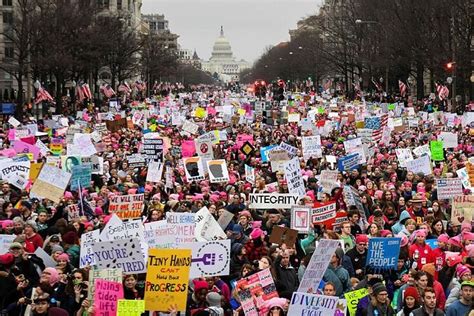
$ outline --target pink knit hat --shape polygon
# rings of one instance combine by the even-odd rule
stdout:
[[[288,304],[288,300],[284,298],[274,297],[264,303],[264,306],[269,310],[274,307],[278,307],[282,309],[283,310],[285,310]]]
[[[459,264],[456,268],[456,274],[459,279],[465,274],[467,273],[471,273],[471,270],[467,267],[465,265]]]
[[[441,234],[439,237],[438,235],[437,241],[440,242],[448,243],[449,239],[449,235],[448,235],[445,233]]]
[[[264,231],[259,228],[257,228],[253,230],[250,234],[251,239],[256,239],[260,238],[265,235]]]
[[[43,272],[49,273],[50,275],[50,282],[49,280],[50,285],[53,285],[58,282],[59,278],[59,274],[57,270],[55,268],[49,267],[47,268],[45,268]]]
[[[64,253],[60,254],[57,258],[57,261],[65,261],[69,262],[70,261],[69,256],[68,254],[63,252]]]

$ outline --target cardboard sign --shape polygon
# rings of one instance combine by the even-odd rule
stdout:
[[[327,315],[331,316],[335,313],[339,299],[338,297],[306,293],[294,292],[291,299],[288,312],[288,315],[302,315],[300,316],[309,315]]]
[[[125,274],[129,274],[146,273],[146,267],[144,261],[144,256],[138,239],[126,239],[124,240],[117,240],[102,242],[100,242],[93,244],[93,249],[96,262],[96,266],[100,269],[109,268],[121,268]]]
[[[99,235],[101,230],[97,229],[86,233],[81,234],[80,247],[80,258],[79,262],[80,264],[80,268],[83,268],[87,266],[91,266],[95,265],[95,258],[92,247],[93,244],[100,241]]]
[[[474,205],[474,196],[470,195],[464,195],[460,196],[453,197],[453,206],[451,212],[451,220],[454,225],[459,225],[463,223],[461,222],[466,222],[471,223],[473,219]]]
[[[299,204],[300,197],[294,194],[290,194],[262,193],[257,193],[253,194],[250,194],[250,201],[249,208],[254,209],[291,209],[291,207]]]
[[[298,232],[297,230],[288,228],[286,227],[274,226],[271,234],[269,240],[272,243],[280,245],[285,244],[290,247],[293,247],[295,243],[297,238]]]
[[[54,202],[59,203],[70,180],[71,174],[60,169],[49,165],[45,164],[42,169],[39,175],[31,189],[30,196],[35,197],[48,198]]]
[[[287,181],[288,191],[289,193],[298,195],[298,196],[302,197],[306,195],[306,190],[302,176],[300,166],[299,159],[296,157],[286,163],[284,168],[285,172],[285,177]]]
[[[240,299],[241,305],[245,315],[265,315],[268,310],[265,306],[265,302],[275,297],[278,297],[278,295],[274,281],[269,269],[268,268],[237,281],[236,287]],[[257,297],[261,298],[257,300],[253,298]]]
[[[190,120],[185,120],[182,127],[182,130],[191,134],[197,135],[199,128],[199,126],[193,122],[189,121]]]
[[[143,209],[144,199],[144,194],[134,194],[130,195],[125,195],[121,196],[119,195],[115,195],[110,197],[109,212],[117,214],[121,219],[136,218],[140,217]]]
[[[195,218],[195,224],[196,222],[195,231],[195,236],[196,240],[201,242],[222,239],[226,239],[227,236],[218,223],[206,207],[203,207],[196,213]]]
[[[117,282],[99,279],[95,279],[95,284],[94,307],[94,312],[99,315],[108,316],[117,316],[117,300],[124,298],[124,295],[122,282]]]
[[[117,316],[139,316],[143,313],[145,312],[145,301],[143,300],[134,300],[121,299],[117,301],[119,302],[118,303],[117,310],[118,308]]]
[[[316,293],[317,290],[329,263],[332,256],[337,248],[341,246],[339,240],[333,240],[323,239],[319,241],[319,242],[312,256],[301,281],[297,292],[310,293]]]
[[[366,266],[371,268],[375,271],[397,269],[398,259],[400,250],[400,246],[401,238],[396,237],[388,238],[379,238],[373,237],[369,239],[369,241],[366,262]]]
[[[179,247],[192,250],[192,261],[189,278],[191,279],[203,277],[222,276],[229,275],[231,243],[230,239],[225,240],[221,240],[202,242],[183,243]]]
[[[202,162],[202,157],[186,157],[188,158],[183,158],[183,162],[187,181],[191,182],[194,181],[204,180],[205,176],[204,170]]]
[[[127,128],[127,122],[126,118],[120,118],[120,119],[112,121],[105,121],[107,129],[113,133],[120,131],[121,128]]]
[[[178,311],[185,311],[186,307],[188,290],[188,283],[191,265],[191,249],[149,249],[147,267],[145,294],[144,298],[145,302],[145,309],[152,311],[168,311],[172,306],[176,306]]]
[[[228,182],[230,178],[229,177],[228,169],[227,168],[226,161],[222,159],[223,160],[213,160],[207,161],[207,165],[209,172],[209,178],[211,183],[217,183]]]
[[[308,136],[302,137],[302,150],[304,159],[307,160],[310,158],[322,158],[322,154],[321,141],[320,135],[315,135],[317,136]]]
[[[448,199],[463,195],[462,183],[461,179],[456,178],[452,179],[445,178],[443,179],[436,179],[437,187],[437,198],[440,200]]]
[[[311,229],[311,207],[307,206],[293,206],[291,209],[291,224],[290,228],[296,230],[300,233],[308,233]]]

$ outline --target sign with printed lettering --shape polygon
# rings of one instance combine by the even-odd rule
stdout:
[[[126,239],[122,240],[116,240],[94,243],[93,248],[96,265],[99,269],[110,268],[121,268],[125,274],[134,274],[147,272],[144,260],[144,256],[138,239]]]
[[[379,238],[373,237],[369,239],[366,263],[366,266],[371,268],[375,271],[395,269],[397,268],[399,254],[400,250],[400,246],[401,238],[397,237],[385,238]]]
[[[461,179],[457,178],[452,179],[448,178],[444,178],[440,179],[436,179],[437,187],[437,198],[440,200],[448,199],[463,195],[462,183]]]
[[[184,243],[180,245],[180,248],[191,249],[192,253],[192,262],[189,277],[192,279],[201,277],[224,276],[229,275],[230,267],[230,258],[231,242],[230,238],[225,240],[220,240],[201,242]]]
[[[283,193],[279,194],[273,193],[256,193],[254,194],[250,194],[250,203],[249,208],[254,209],[291,209],[292,206],[299,204],[300,198],[297,194],[287,194]]]

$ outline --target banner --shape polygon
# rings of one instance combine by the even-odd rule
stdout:
[[[306,191],[301,172],[300,164],[299,159],[295,157],[291,160],[285,163],[284,168],[285,172],[285,176],[287,183],[289,193],[297,195],[300,197],[306,196]]]
[[[360,157],[359,153],[355,153],[353,154],[347,155],[339,158],[337,162],[338,164],[338,170],[342,172],[345,171],[349,171],[358,168],[360,163]]]
[[[144,301],[145,299],[145,309],[151,311],[167,311],[174,305],[178,311],[185,311],[186,307],[188,290],[188,285],[191,263],[191,249],[149,249],[147,267],[145,290]]]
[[[59,203],[62,197],[71,177],[71,174],[60,169],[46,164],[44,164],[39,175],[31,189],[30,193],[30,197],[35,197],[48,198],[54,202]]]
[[[253,194],[250,194],[250,200],[249,209],[291,209],[291,207],[299,204],[300,196],[293,194],[287,194],[265,193],[257,193]]]
[[[313,224],[320,224],[324,225],[328,229],[332,229],[332,225],[335,221],[337,208],[336,206],[336,202],[329,202],[325,203],[315,202],[314,206],[315,206],[312,210],[311,220]]]
[[[456,196],[459,196],[463,195],[462,183],[461,179],[457,178],[452,179],[448,178],[444,178],[440,179],[436,179],[437,189],[437,196],[438,200],[450,199]]]
[[[190,273],[189,278],[191,279],[203,277],[221,276],[225,276],[229,275],[230,267],[230,260],[231,242],[230,238],[225,240],[221,240],[202,242],[193,242],[180,244],[180,248],[191,249],[192,256]]]
[[[430,143],[431,159],[435,161],[440,161],[444,160],[444,155],[443,142],[441,141],[431,141]]]
[[[377,238],[373,237],[369,239],[366,263],[366,266],[371,268],[376,271],[385,270],[397,269],[398,259],[400,250],[400,246],[401,238],[396,237],[386,238]]]
[[[114,195],[109,198],[109,212],[117,214],[121,219],[136,218],[140,217],[142,212],[144,201],[144,194],[133,194],[131,195]]]
[[[226,161],[222,159],[223,160],[213,160],[207,161],[207,165],[209,173],[209,178],[211,183],[217,183],[228,182],[229,180],[229,175],[226,163]]]
[[[163,161],[164,142],[162,138],[156,138],[157,133],[146,133],[148,134],[144,134],[143,145],[143,153],[146,157],[146,161],[147,163],[151,161]]]
[[[294,292],[291,299],[289,306],[288,315],[297,316],[320,315],[322,316],[325,315],[331,316],[335,314],[339,298],[335,296],[329,296],[314,294],[306,293]]]
[[[183,158],[184,169],[185,169],[186,178],[189,182],[196,181],[204,180],[205,176],[205,175],[202,162],[202,157],[186,157],[188,158]]]
[[[321,141],[320,135],[315,135],[317,136],[303,136],[302,139],[302,150],[304,159],[307,160],[310,158],[322,158],[322,154]]]
[[[347,307],[351,316],[355,316],[357,308],[357,306],[360,300],[361,299],[369,294],[368,289],[364,288],[361,289],[345,293],[344,292],[344,296],[347,302]]]
[[[118,301],[118,311],[117,315],[120,316],[139,316],[143,313],[145,312],[145,301],[143,300],[133,300],[121,299],[119,300]]]
[[[411,160],[407,162],[406,161],[406,166],[407,170],[413,172],[414,174],[423,173],[424,175],[428,175],[432,174],[431,161],[430,157],[428,155],[424,155],[416,159]]]
[[[300,233],[307,233],[310,231],[311,227],[311,207],[307,206],[293,206],[291,209],[291,223],[290,228],[296,230]]]
[[[80,188],[89,188],[91,185],[91,166],[89,165],[78,165],[72,167],[71,185],[70,186],[71,190],[75,191],[79,189]]]
[[[122,282],[117,282],[99,279],[95,279],[94,309],[94,311],[97,315],[106,316],[113,316],[117,315],[117,301],[124,298],[124,294]]]
[[[195,215],[195,224],[196,222],[195,231],[195,236],[196,240],[202,242],[221,239],[226,239],[227,236],[220,226],[216,220],[209,211],[205,206],[199,210]]]
[[[95,266],[95,258],[92,246],[95,243],[100,241],[99,235],[101,230],[97,229],[86,233],[81,234],[80,245],[80,258],[79,262],[80,264],[80,268],[83,268],[87,266]]]
[[[461,225],[462,222],[466,222],[471,223],[473,219],[474,205],[474,195],[462,195],[453,197],[453,204],[451,212],[451,222],[455,225]]]
[[[146,273],[146,269],[144,261],[144,256],[138,239],[127,239],[123,240],[117,240],[94,243],[93,245],[93,249],[96,262],[96,266],[100,269],[109,268],[119,268],[123,269],[124,274],[129,274]]]
[[[323,239],[319,241],[319,242],[312,256],[301,281],[297,292],[310,293],[316,293],[317,290],[329,263],[332,256],[335,252],[337,248],[341,246],[340,241],[338,240],[333,240]]]
[[[267,268],[248,277],[238,280],[235,287],[239,297],[243,311],[245,315],[265,315],[268,310],[264,303],[274,297],[278,297],[278,295],[274,281],[269,269]]]

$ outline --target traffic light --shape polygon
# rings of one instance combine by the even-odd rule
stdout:
[[[450,62],[448,64],[447,62],[446,68],[451,70],[453,68],[453,64],[454,63]]]

